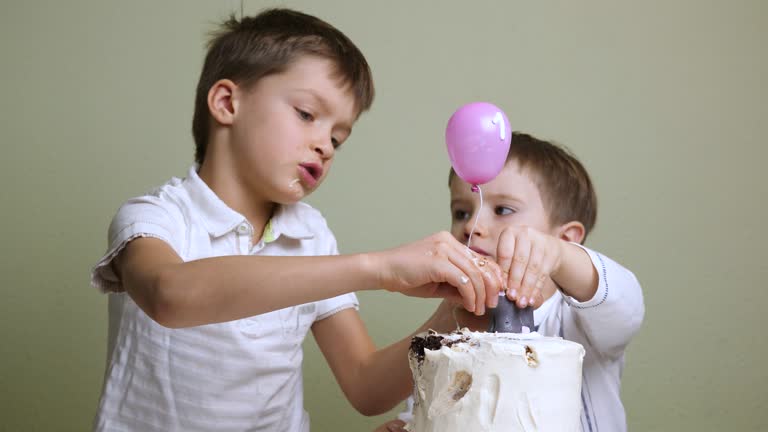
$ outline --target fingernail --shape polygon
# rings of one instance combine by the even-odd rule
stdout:
[[[497,295],[498,296],[493,296],[490,301],[490,306],[491,308],[495,308],[498,306],[499,296]]]
[[[519,302],[521,308],[523,308],[527,306],[527,301],[525,297],[522,297]]]
[[[513,300],[517,298],[517,291],[516,289],[512,289],[510,293],[510,295]]]
[[[460,280],[462,284],[467,284],[469,282],[469,278],[466,276],[461,276]]]

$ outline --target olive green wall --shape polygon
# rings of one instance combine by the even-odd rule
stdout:
[[[547,2],[245,1],[246,14],[277,4],[298,8],[328,20],[348,34],[366,54],[375,73],[378,95],[372,111],[361,118],[322,190],[308,200],[326,214],[344,253],[391,247],[448,227],[446,175],[448,162],[442,136],[448,116],[460,105],[477,99],[496,103],[506,111],[514,128],[565,143],[582,159],[593,175],[601,202],[598,227],[588,244],[633,268],[644,286],[647,310],[645,326],[630,348],[622,387],[631,431],[768,431],[768,386],[765,306],[768,302],[765,222],[767,189],[765,131],[768,120],[768,3],[761,1],[559,1]],[[107,299],[88,286],[88,270],[105,249],[107,224],[119,204],[174,175],[183,175],[193,159],[190,127],[193,93],[202,58],[205,33],[228,12],[240,10],[240,1],[3,1],[0,7],[0,174],[2,243],[0,264],[0,431],[87,431],[95,411],[104,367]],[[388,416],[370,419],[358,415],[343,399],[313,341],[306,342],[306,403],[316,431],[369,431]],[[422,323],[435,302],[382,293],[360,295],[363,316],[377,343],[386,344]]]

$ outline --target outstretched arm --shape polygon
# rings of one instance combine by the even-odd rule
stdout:
[[[112,263],[115,272],[125,290],[144,311],[157,322],[168,327],[184,327],[229,321],[355,291],[381,288],[414,296],[450,298],[461,301],[468,310],[483,314],[486,306],[494,307],[502,282],[497,266],[492,272],[479,270],[465,248],[447,233],[439,233],[420,241],[387,251],[354,255],[298,257],[252,256],[232,256],[208,258],[184,262],[166,242],[153,238],[138,238],[129,242]]]

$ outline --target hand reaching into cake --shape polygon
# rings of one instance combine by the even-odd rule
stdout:
[[[379,285],[390,291],[396,291],[410,296],[423,297],[443,297],[464,305],[467,310],[483,316],[487,307],[495,307],[498,301],[498,293],[504,290],[505,284],[500,267],[494,262],[477,255],[446,232],[441,232],[414,243],[370,255],[375,261],[375,268],[379,269]]]

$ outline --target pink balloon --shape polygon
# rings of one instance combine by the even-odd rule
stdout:
[[[509,121],[503,111],[493,104],[482,102],[475,102],[460,107],[450,118],[447,125],[445,138],[450,160],[457,175],[467,182],[473,185],[478,185],[486,183],[496,177],[504,166],[511,141],[511,129]]]

